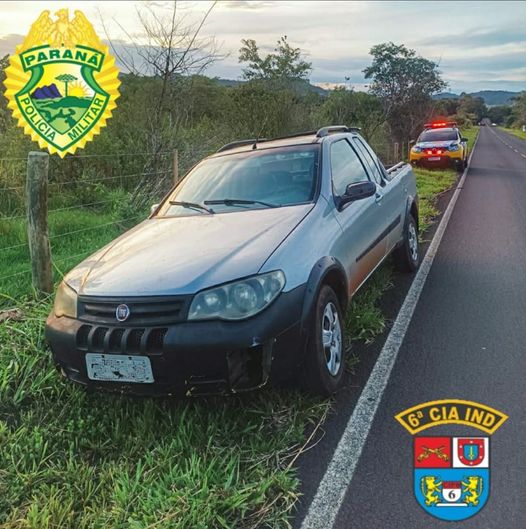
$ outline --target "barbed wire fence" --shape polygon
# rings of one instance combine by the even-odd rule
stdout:
[[[69,156],[62,160],[56,156],[50,156],[47,189],[49,236],[52,269],[58,277],[97,249],[102,240],[95,235],[104,231],[108,232],[111,239],[147,217],[150,205],[160,200],[186,171],[201,158],[210,153],[210,146],[204,145],[198,149],[179,151],[122,153],[93,155],[87,154]],[[33,272],[29,246],[26,177],[28,158],[9,157],[0,159],[0,294],[11,291],[10,282],[16,282],[30,286]],[[93,213],[87,226],[81,227],[77,221],[72,229],[68,229],[68,221],[76,214]],[[63,243],[69,239],[76,250],[86,243],[82,251],[61,255],[66,249]]]
[[[160,200],[170,189],[178,178],[183,176],[195,163],[215,150],[219,138],[210,138],[207,142],[182,150],[151,152],[127,152],[112,154],[81,154],[60,159],[56,156],[49,157],[48,196],[49,241],[51,250],[51,262],[56,278],[96,250],[101,241],[95,234],[107,230],[111,239],[147,217],[149,207]],[[9,291],[9,281],[22,282],[29,285],[33,273],[29,247],[26,178],[28,159],[23,157],[0,158],[0,293]],[[411,144],[373,143],[372,147],[386,166],[408,158]],[[91,218],[88,226],[68,229],[68,220],[77,213],[92,213],[100,217],[100,221],[93,223]],[[68,240],[75,239],[75,252],[67,255],[61,255],[66,249],[63,243]],[[82,241],[87,242],[82,252],[76,250]]]

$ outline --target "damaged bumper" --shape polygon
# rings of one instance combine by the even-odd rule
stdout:
[[[274,303],[261,313],[247,320],[231,322],[223,321],[182,322],[168,325],[141,325],[125,326],[115,321],[115,325],[65,317],[57,318],[51,313],[46,324],[46,337],[50,345],[54,361],[61,373],[73,381],[92,388],[147,395],[169,395],[220,394],[240,392],[263,386],[271,376],[277,380],[287,379],[300,364],[304,341],[301,335],[301,318],[305,286],[301,286],[279,296]],[[147,356],[150,362],[154,383],[126,383],[89,380],[86,364],[87,353]]]

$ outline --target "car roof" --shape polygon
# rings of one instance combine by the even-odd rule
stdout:
[[[284,147],[314,144],[321,144],[326,137],[355,135],[360,130],[356,127],[350,128],[343,126],[328,126],[315,131],[308,131],[277,138],[267,139],[263,138],[258,140],[254,139],[248,140],[243,140],[225,145],[217,152],[208,157],[213,158],[232,154],[270,149]],[[253,148],[256,144],[256,149]]]
[[[317,138],[315,132],[311,134],[295,137],[280,138],[255,142],[257,149],[253,149],[254,143],[231,148],[227,150],[215,153],[209,157],[215,157],[257,150],[263,150],[281,147],[285,147],[297,145],[301,145],[321,143],[323,138]]]

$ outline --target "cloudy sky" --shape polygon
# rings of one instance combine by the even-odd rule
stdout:
[[[224,1],[216,3],[202,31],[203,36],[214,36],[224,58],[217,62],[207,71],[207,75],[235,79],[242,75],[237,59],[241,38],[254,38],[264,51],[272,49],[280,35],[287,35],[290,43],[304,50],[313,66],[311,77],[313,83],[342,83],[348,75],[354,87],[362,90],[366,82],[361,71],[370,63],[369,49],[375,44],[387,41],[404,44],[415,49],[423,56],[439,63],[444,78],[453,92],[497,89],[518,91],[526,89],[526,1],[458,2],[441,1],[375,2],[341,1],[337,2],[263,1]],[[111,39],[126,41],[131,37],[139,42],[143,36],[136,12],[145,8],[142,2],[53,2],[19,2],[0,2],[0,55],[13,52],[42,10],[49,9],[53,12],[61,8],[81,9],[92,23],[100,36],[104,36],[102,20]],[[197,21],[212,4],[208,1],[179,2],[179,11],[187,24]],[[168,13],[169,2],[148,2],[158,13]]]

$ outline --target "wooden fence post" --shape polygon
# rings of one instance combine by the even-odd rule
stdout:
[[[49,154],[42,152],[33,151],[28,153],[27,168],[26,190],[27,204],[28,236],[31,264],[33,286],[37,292],[46,293],[51,293],[53,288],[50,246],[48,228],[48,182]]]
[[[173,181],[174,185],[177,185],[179,178],[178,156],[178,150],[174,150],[173,153]]]

